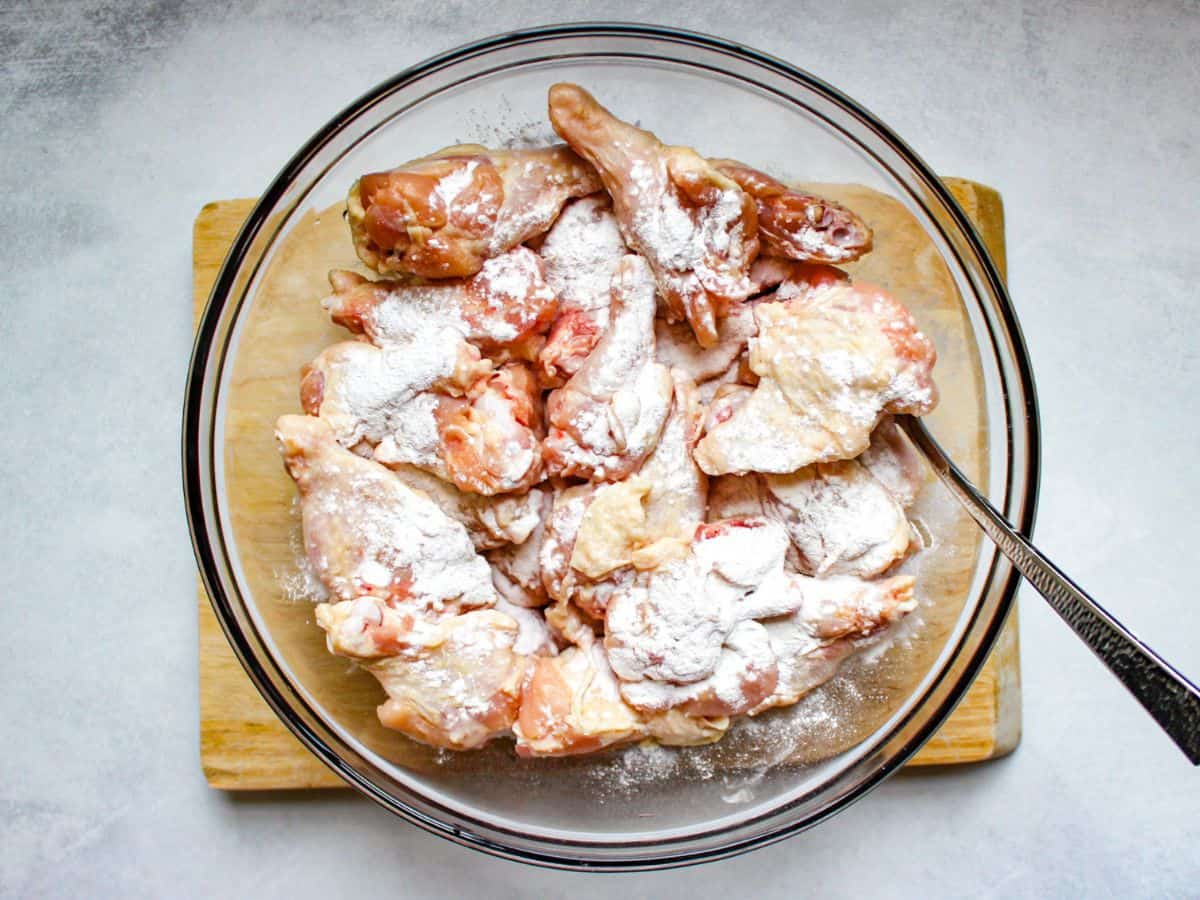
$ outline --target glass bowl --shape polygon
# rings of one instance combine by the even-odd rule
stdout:
[[[459,48],[407,70],[363,96],[314,136],[270,184],[231,247],[199,327],[187,388],[183,442],[187,510],[198,564],[218,619],[257,689],[299,739],[348,784],[419,827],[488,853],[545,865],[597,869],[656,868],[724,857],[795,834],[845,807],[899,768],[944,721],[985,659],[1012,602],[1015,574],[938,488],[928,485],[914,514],[931,544],[910,566],[920,569],[918,611],[902,635],[855,662],[791,711],[756,718],[709,750],[639,748],[568,760],[518,760],[505,743],[473,755],[431,751],[381,728],[372,712],[382,693],[369,677],[326,653],[296,566],[299,518],[271,436],[275,416],[298,410],[299,367],[339,335],[318,307],[325,268],[354,261],[347,235],[328,252],[314,232],[344,234],[338,207],[354,178],[456,142],[515,145],[552,139],[545,113],[547,87],[558,80],[580,82],[621,117],[643,122],[669,142],[694,146],[711,156],[740,158],[783,177],[858,186],[901,227],[877,233],[877,248],[897,247],[937,285],[926,290],[892,285],[938,345],[942,403],[929,420],[933,432],[1010,520],[1025,530],[1032,525],[1037,487],[1037,419],[1031,371],[1014,313],[996,269],[968,221],[938,178],[899,138],[851,99],[788,63],[713,37],[643,25],[583,24],[514,32]]]

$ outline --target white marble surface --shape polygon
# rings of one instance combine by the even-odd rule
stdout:
[[[1198,420],[1200,227],[1195,213],[1200,185],[1200,8],[1188,2],[917,4],[890,12],[880,3],[695,2],[645,3],[398,3],[27,4],[0,2],[0,180],[8,211],[0,228],[0,362],[7,387],[0,395],[0,566],[6,619],[0,637],[3,762],[0,788],[0,895],[329,897],[342,895],[455,896],[1195,896],[1200,887],[1200,777],[1033,594],[1022,599],[1025,742],[1011,759],[974,769],[901,775],[843,815],[807,835],[732,861],[674,873],[600,878],[544,872],[486,858],[425,835],[350,795],[229,797],[207,790],[198,767],[193,567],[179,488],[178,425],[191,328],[189,249],[191,219],[207,199],[256,194],[299,143],[351,98],[397,69],[470,38],[553,17],[657,20],[725,35],[794,61],[848,91],[896,128],[936,169],[997,185],[1007,200],[1012,289],[1037,369],[1046,432],[1039,542],[1126,621],[1192,676],[1200,676],[1200,609],[1195,596]]]

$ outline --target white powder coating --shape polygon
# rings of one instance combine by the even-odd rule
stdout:
[[[465,340],[498,346],[505,346],[526,337],[552,316],[557,305],[557,296],[543,276],[543,267],[538,255],[523,246],[486,260],[477,274],[468,279],[444,283],[408,284],[397,282],[380,282],[379,287],[387,286],[361,315],[363,331],[379,346],[418,344],[445,330],[455,332]],[[336,313],[345,301],[336,294],[325,300],[325,307]]]
[[[677,684],[647,680],[621,683],[621,692],[626,701],[639,710],[658,711],[698,705],[730,715],[741,714],[757,703],[747,689],[760,680],[773,678],[776,668],[776,660],[767,631],[758,621],[743,621],[737,623],[726,637],[712,672],[707,678],[691,684]]]
[[[904,509],[912,506],[922,485],[922,465],[920,456],[890,416],[884,416],[871,434],[869,447],[859,458],[859,462],[881,483]]]
[[[754,589],[776,573],[782,574],[788,539],[779,525],[761,519],[754,522],[706,526],[713,534],[696,538],[687,556],[640,574],[631,590],[618,592],[609,600],[605,620],[607,635],[605,644],[615,673],[626,682],[647,680],[683,684],[700,681],[713,675],[725,643],[738,621],[752,618],[747,613],[755,608]]]
[[[608,326],[610,317],[611,284],[619,263],[627,252],[606,194],[579,199],[567,205],[545,238],[539,251],[544,261],[547,282],[559,297],[558,315],[539,357],[541,376],[546,386],[558,386],[577,372]]]
[[[674,385],[666,367],[653,362],[655,298],[654,283],[644,259],[631,254],[624,258],[613,281],[610,326],[577,373],[561,388],[551,393],[548,403],[549,420],[554,429],[545,443],[552,472],[584,475],[598,481],[618,478],[635,468],[655,446],[670,408]]]
[[[432,502],[399,484],[389,491],[392,502],[385,504],[370,502],[376,499],[374,476],[351,482],[343,491],[328,492],[324,497],[325,512],[339,517],[362,555],[362,561],[354,574],[360,580],[380,585],[379,568],[385,571],[383,585],[390,584],[399,573],[405,573],[409,582],[408,593],[412,603],[438,612],[452,601],[471,606],[489,605],[494,598],[487,564],[475,551],[462,526],[445,516]],[[363,568],[373,568],[374,576],[363,577]]]
[[[380,681],[389,698],[379,709],[380,721],[419,739],[454,749],[472,749],[509,730],[515,713],[527,661],[514,650],[520,631],[515,620],[495,610],[483,610],[436,620],[419,620],[414,623],[378,601],[364,599],[317,607],[317,622],[325,629],[330,651],[357,660]]]
[[[513,652],[523,656],[557,656],[558,649],[546,620],[538,611],[509,602],[502,592],[497,599],[495,609],[511,618],[516,623],[518,631],[516,638],[512,645]]]
[[[389,469],[410,488],[425,494],[447,515],[465,527],[476,549],[481,551],[523,542],[541,525],[542,492],[535,489],[525,494],[481,495],[462,491],[450,483],[435,475],[411,465],[398,463],[389,465]]]
[[[505,190],[504,199],[489,245],[489,254],[494,255],[546,231],[555,220],[563,206],[570,199],[594,193],[602,188],[595,171],[561,143],[552,147],[492,154],[499,167]]]
[[[636,238],[632,243],[650,253],[663,269],[673,273],[673,277],[683,279],[693,275],[702,283],[712,277],[710,255],[714,252],[724,256],[743,239],[743,193],[736,185],[714,190],[715,198],[706,205],[686,209],[674,191],[666,190],[653,199],[657,201],[641,204],[632,218],[631,229]],[[650,171],[650,164],[636,160],[629,169],[629,181],[637,190],[631,192],[644,199],[649,199],[660,177]]]
[[[749,341],[750,367],[761,379],[751,397],[727,420],[710,429],[697,447],[696,460],[708,474],[758,472],[788,473],[816,462],[853,458],[867,448],[871,431],[884,411],[923,413],[932,408],[937,396],[930,376],[935,357],[932,347],[900,305],[876,289],[839,284],[814,289],[788,302],[760,302],[753,306],[759,333]],[[907,355],[901,358],[896,348],[903,346]]]
[[[323,394],[317,414],[328,423],[343,446],[352,447],[362,441],[375,444],[397,434],[402,442],[408,429],[422,427],[414,418],[413,403],[429,408],[432,402],[424,393],[437,385],[452,381],[459,369],[462,340],[455,332],[440,330],[430,334],[425,341],[395,345],[382,349],[360,341],[339,343],[323,351],[309,367],[323,378]]]
[[[732,306],[727,314],[718,322],[716,343],[706,349],[698,344],[690,327],[682,323],[672,323],[660,318],[655,322],[656,348],[656,359],[668,367],[680,370],[699,383],[721,376],[731,368],[746,349],[750,338],[758,332],[751,305],[737,303]]]
[[[606,323],[612,278],[620,261],[628,252],[622,239],[617,221],[611,210],[611,202],[606,196],[598,195],[575,200],[567,205],[546,236],[539,250],[545,265],[545,279],[559,298],[559,315],[574,310],[597,313],[597,320]]]
[[[798,552],[801,571],[811,575],[843,574],[870,577],[881,573],[903,558],[908,550],[910,530],[903,509],[890,492],[863,466],[854,459],[810,466],[788,475],[764,475],[771,513],[782,523]]]
[[[629,245],[647,256],[659,285],[668,298],[668,304],[684,304],[686,311],[709,308],[710,302],[704,296],[710,292],[718,297],[742,298],[753,290],[746,274],[751,261],[747,247],[755,236],[746,232],[744,195],[740,188],[714,171],[689,149],[659,145],[651,136],[651,142],[631,142],[625,170],[613,178],[621,178],[624,197],[621,219]],[[681,176],[703,180],[707,192],[704,202],[683,204],[677,180]]]
[[[733,526],[724,528],[719,535],[694,542],[693,552],[704,568],[721,576],[731,584],[744,588],[754,588],[772,571],[781,567],[787,546],[787,536],[782,528],[770,522],[758,521],[755,527]]]
[[[469,160],[462,165],[456,167],[448,174],[438,180],[434,193],[444,209],[448,209],[456,205],[456,201],[462,192],[471,185],[475,177],[474,173],[479,166],[478,161]]]
[[[613,671],[624,681],[647,679],[685,683],[699,681],[711,674],[719,657],[721,645],[732,625],[730,609],[722,592],[705,590],[704,572],[694,555],[667,564],[639,579],[632,589],[613,596],[608,603],[605,620],[607,632],[605,644]]]
[[[558,85],[550,91],[549,114],[556,131],[597,169],[610,195],[627,245],[647,258],[672,318],[688,320],[702,343],[709,344],[715,335],[716,316],[723,301],[746,298],[753,290],[747,275],[757,243],[757,234],[750,232],[752,209],[741,189],[689,148],[664,145],[655,135],[616,118],[583,89],[570,85]]]
[[[438,612],[491,605],[495,598],[488,565],[476,552],[464,527],[444,514],[426,495],[412,490],[381,465],[346,451],[336,443],[328,427],[312,417],[283,416],[276,429],[301,492],[306,549],[315,570],[335,597],[348,600],[369,592],[384,595],[422,611]]]
[[[446,476],[446,470],[438,452],[440,443],[436,414],[442,398],[432,393],[423,393],[412,397],[406,402],[398,406],[391,421],[395,423],[375,449],[375,458],[386,465],[401,464],[412,465],[442,477]]]
[[[773,707],[791,705],[831,678],[845,658],[875,640],[887,626],[911,612],[917,606],[912,594],[912,578],[898,577],[869,583],[848,576],[817,580],[793,575],[793,579],[805,596],[802,607],[789,616],[772,619],[765,624],[778,665],[778,680],[774,692],[755,709],[752,715]]]

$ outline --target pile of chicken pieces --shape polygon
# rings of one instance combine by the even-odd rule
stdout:
[[[616,118],[579,86],[558,83],[549,92],[549,120],[566,145],[521,151],[459,145],[354,183],[347,215],[356,253],[382,280],[334,270],[325,309],[353,338],[325,349],[302,373],[302,415],[284,415],[276,428],[286,466],[300,492],[306,554],[329,596],[315,610],[330,649],[371,671],[387,693],[379,720],[418,741],[460,751],[509,735],[523,757],[577,754],[638,740],[691,746],[719,740],[735,717],[791,704],[833,676],[840,663],[915,608],[912,576],[888,574],[919,545],[906,516],[920,482],[919,465],[889,415],[927,413],[936,402],[933,347],[900,302],[832,267],[870,252],[872,233],[856,214],[734,161],[707,159]]]

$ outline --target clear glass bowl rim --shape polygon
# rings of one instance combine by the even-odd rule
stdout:
[[[941,725],[965,693],[987,657],[1009,611],[1020,577],[996,554],[970,624],[964,632],[958,648],[925,696],[943,689],[935,709],[922,702],[893,731],[898,732],[919,714],[925,718],[920,727],[883,761],[814,814],[789,816],[785,806],[757,818],[769,824],[748,837],[722,840],[722,834],[754,825],[753,821],[672,841],[654,841],[630,845],[530,838],[457,814],[415,795],[403,801],[362,775],[350,757],[356,756],[302,703],[270,661],[244,615],[243,600],[230,573],[228,551],[215,513],[214,418],[217,384],[228,348],[222,339],[246,296],[235,296],[239,281],[245,286],[244,267],[268,219],[308,162],[354,118],[390,94],[459,62],[517,47],[574,38],[640,40],[648,46],[642,58],[654,58],[654,43],[669,42],[748,63],[799,83],[852,116],[905,162],[923,189],[935,198],[969,252],[970,262],[960,261],[982,278],[987,296],[975,298],[989,310],[988,331],[996,351],[1008,420],[1007,489],[1003,511],[1024,534],[1032,533],[1040,480],[1040,425],[1031,366],[1017,317],[1002,280],[974,227],[930,167],[872,113],[828,84],[783,60],[720,38],[673,28],[632,23],[586,22],[518,30],[475,41],[430,58],[377,85],[336,115],[293,156],[264,192],[233,243],[217,277],[197,331],[187,379],[182,428],[183,482],[187,517],[197,563],[216,617],[252,682],[283,722],[318,758],[354,788],[422,829],[495,856],[556,868],[621,871],[657,869],[724,858],[774,842],[807,829],[859,799],[902,766]],[[970,636],[976,641],[964,659],[962,646]],[[989,615],[979,616],[986,598],[991,598]],[[958,668],[947,686],[951,666]]]

